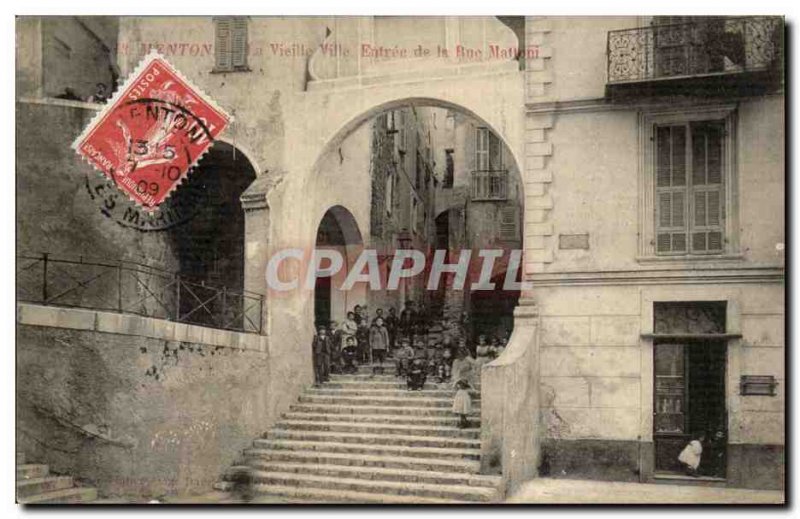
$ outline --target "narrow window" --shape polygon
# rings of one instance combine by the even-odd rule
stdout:
[[[218,72],[249,71],[247,63],[248,33],[247,17],[214,17],[215,31],[215,65],[214,70]]]

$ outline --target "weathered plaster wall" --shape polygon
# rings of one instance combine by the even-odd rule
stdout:
[[[126,195],[105,189],[93,191],[94,200],[87,187],[87,178],[92,189],[100,183],[98,173],[78,157],[70,147],[73,141],[96,114],[96,109],[84,103],[54,100],[50,101],[22,101],[16,103],[16,230],[17,248],[19,252],[45,252],[72,257],[82,255],[97,258],[128,260],[176,271],[177,260],[171,248],[169,232],[144,232],[124,226],[101,213],[106,204],[126,204]]]
[[[85,99],[94,94],[98,82],[105,84],[109,93],[112,89],[115,71],[112,64],[113,52],[116,46],[116,19],[112,17],[105,18],[101,21],[85,17],[64,17],[43,17],[42,22],[42,44],[43,92],[45,96],[56,96],[64,93],[65,88],[71,88],[80,98]]]
[[[550,141],[557,152],[548,160],[555,173],[549,190],[553,205],[550,216],[554,235],[588,233],[589,249],[560,250],[557,238],[552,241],[553,259],[546,270],[553,272],[612,270],[627,268],[638,269],[643,267],[637,261],[639,206],[639,152],[643,145],[639,142],[637,114],[636,110],[558,113],[555,129],[550,131]],[[740,101],[737,113],[737,158],[740,250],[745,260],[732,265],[737,267],[745,264],[782,265],[784,253],[775,246],[785,242],[783,195],[784,190],[783,101],[779,96]],[[729,218],[735,208],[727,207]]]
[[[608,31],[646,26],[641,17],[631,16],[606,16],[604,17],[550,17],[546,20],[549,24],[548,43],[555,51],[548,72],[549,78],[546,98],[541,101],[592,99],[604,97],[607,63],[606,59]]]
[[[310,17],[250,17],[248,30],[249,46],[248,64],[250,72],[214,73],[214,27],[212,16],[175,19],[168,17],[121,17],[118,58],[123,77],[130,73],[149,49],[159,50],[177,69],[234,116],[235,122],[224,134],[239,148],[248,153],[259,168],[258,173],[284,171],[283,164],[284,153],[294,151],[285,147],[284,127],[287,114],[286,95],[290,92],[301,92],[305,89],[307,57],[300,55],[282,55],[270,46],[279,44],[313,47],[321,43],[325,33],[325,19]]]
[[[49,464],[53,471],[73,474],[99,487],[101,494],[145,499],[168,493],[187,494],[208,492],[223,470],[235,461],[238,452],[264,431],[275,417],[271,413],[272,385],[280,382],[269,368],[269,357],[258,336],[177,324],[159,320],[90,311],[21,305],[17,318],[17,423],[18,449],[25,451],[29,459]],[[109,429],[99,437],[92,435],[104,426]]]

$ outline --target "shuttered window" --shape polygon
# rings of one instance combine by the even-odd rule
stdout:
[[[661,255],[676,254],[696,254],[719,253],[724,249],[723,223],[724,215],[723,166],[724,125],[723,121],[703,121],[676,125],[659,125],[655,126],[656,166],[655,220],[656,226],[656,253]]]
[[[478,171],[495,171],[503,169],[502,150],[502,144],[498,137],[491,131],[487,128],[477,128],[476,149],[476,163]]]
[[[246,17],[214,17],[215,29],[215,65],[214,70],[220,72],[241,71],[248,70],[247,61],[248,39],[248,22]]]

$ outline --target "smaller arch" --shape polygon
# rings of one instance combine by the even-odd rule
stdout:
[[[341,230],[343,238],[343,245],[360,245],[363,243],[362,236],[355,218],[351,212],[343,206],[339,205],[335,205],[327,209],[323,214],[316,227],[318,231],[325,222],[326,218],[333,219]]]
[[[355,218],[348,209],[340,205],[336,205],[327,209],[318,223],[315,244],[316,248],[327,248],[337,250],[343,257],[344,261],[341,270],[332,276],[316,278],[314,293],[314,317],[315,325],[327,324],[344,320],[347,311],[356,305],[366,303],[366,288],[346,290],[340,288],[354,263],[363,249],[362,235]]]

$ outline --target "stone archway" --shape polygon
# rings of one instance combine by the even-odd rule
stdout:
[[[346,316],[346,312],[350,310],[357,304],[363,304],[365,299],[363,291],[352,291],[342,290],[341,286],[349,271],[363,247],[362,235],[357,223],[351,212],[343,206],[334,206],[326,211],[318,226],[315,247],[319,249],[332,249],[339,253],[344,259],[344,267],[332,276],[321,276],[316,278],[314,290],[314,321],[317,326],[321,324],[327,325],[332,322],[342,322]]]
[[[179,313],[195,324],[237,328],[244,327],[242,312],[245,305],[245,214],[240,201],[241,194],[256,178],[256,171],[249,159],[234,146],[222,141],[217,141],[175,194],[170,203],[190,207],[191,217],[168,232],[179,264],[179,271],[188,294],[179,297]],[[231,297],[215,297],[216,292],[224,287]]]
[[[520,174],[524,171],[521,157],[523,125],[522,84],[517,96],[512,95],[501,103],[491,103],[481,106],[475,95],[463,96],[462,105],[453,101],[453,96],[442,90],[440,97],[422,96],[410,97],[401,95],[406,89],[396,87],[375,91],[375,104],[354,115],[352,107],[367,102],[359,92],[315,94],[313,98],[320,109],[303,128],[309,130],[286,146],[294,150],[288,162],[294,162],[298,169],[291,169],[284,174],[279,185],[269,194],[270,220],[270,248],[274,251],[289,247],[311,249],[316,241],[317,226],[328,207],[347,204],[336,198],[334,187],[354,173],[346,171],[325,172],[325,168],[335,168],[347,150],[342,149],[344,141],[368,120],[385,111],[404,106],[430,106],[446,108],[468,115],[492,130],[509,150],[510,156]],[[267,320],[285,330],[275,329],[272,333],[278,335],[288,334],[290,327],[300,340],[309,341],[313,334],[313,294],[301,294],[289,304],[282,304],[271,310],[278,313]],[[368,228],[368,215],[354,214],[359,228]],[[291,138],[295,130],[287,128],[287,140]],[[341,103],[335,102],[336,106],[346,107],[338,111],[332,104],[341,97]],[[481,78],[483,86],[490,82],[487,78]],[[524,190],[524,175],[520,185]],[[520,103],[512,102],[516,96]],[[287,314],[293,322],[286,321]]]
[[[429,78],[414,82],[385,84],[359,88],[311,91],[291,99],[287,105],[292,114],[284,129],[285,171],[273,172],[270,183],[258,194],[267,209],[262,219],[268,229],[267,252],[255,271],[264,272],[267,259],[280,250],[288,248],[312,250],[316,243],[318,225],[328,208],[338,205],[347,206],[336,193],[356,172],[343,170],[341,166],[350,152],[345,141],[368,121],[383,112],[405,106],[429,106],[446,108],[471,116],[495,133],[505,146],[521,177],[520,189],[524,191],[526,164],[524,158],[525,114],[523,75],[516,69],[481,75],[467,75],[457,78]],[[491,388],[496,405],[483,423],[482,444],[486,454],[485,472],[501,470],[504,476],[516,481],[536,471],[538,452],[538,421],[525,422],[511,437],[507,426],[511,416],[538,416],[538,315],[523,291],[514,319],[514,332],[503,356],[483,368],[484,388]],[[291,298],[283,298],[276,304],[267,303],[269,347],[275,369],[292,373],[287,386],[279,388],[286,396],[286,403],[314,378],[308,363],[294,352],[304,350],[314,336],[314,290],[296,291]],[[352,216],[360,229],[369,229],[369,216],[356,212]],[[523,463],[515,452],[523,452],[528,459]],[[525,231],[520,230],[524,251]],[[514,384],[525,389],[522,393],[514,389]]]

